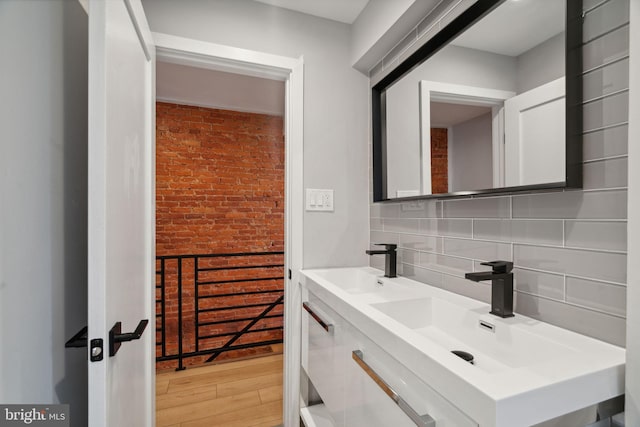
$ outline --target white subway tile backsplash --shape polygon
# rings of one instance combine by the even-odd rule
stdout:
[[[388,204],[378,204],[379,208],[379,216],[382,218],[395,218],[399,217],[400,207],[400,205],[396,204],[390,204],[386,203]]]
[[[399,255],[401,264],[402,263],[406,263],[415,265],[419,264],[420,260],[420,252],[414,251],[416,250],[403,249],[399,249]]]
[[[571,277],[567,277],[566,288],[567,301],[573,303],[620,316],[625,316],[626,312],[626,287],[612,284],[582,279]]]
[[[588,41],[600,36],[613,28],[616,28],[629,22],[629,3],[625,1],[614,0],[605,3],[598,7],[588,12],[585,16],[583,22],[583,41]]]
[[[514,285],[516,290],[539,296],[550,298],[563,301],[565,293],[564,284],[565,280],[563,275],[554,274],[535,271],[522,269],[514,269]]]
[[[453,275],[464,277],[465,273],[473,271],[473,261],[465,259],[436,254],[426,253],[420,253],[420,266],[436,271]]]
[[[370,217],[370,226],[371,230],[374,230],[383,231],[383,222],[381,218]]]
[[[624,92],[588,103],[583,106],[583,125],[585,131],[593,130],[616,124],[625,123],[628,119],[628,92]]]
[[[570,247],[622,251],[627,251],[627,222],[572,221],[566,221],[565,226],[565,245]]]
[[[584,164],[583,169],[583,189],[597,189],[616,188],[627,187],[627,182],[628,171],[627,167],[628,163],[626,157],[592,162]]]
[[[412,249],[420,251],[439,253],[442,253],[442,237],[436,237],[419,235],[407,234],[401,234],[399,237],[400,241],[399,246],[403,248]]]
[[[490,283],[484,282],[475,282],[459,277],[444,275],[443,278],[442,288],[452,292],[482,301],[489,304],[491,301],[491,287]]]
[[[500,260],[511,260],[511,245],[509,244],[485,241],[460,239],[444,238],[444,253],[453,256],[487,261]]]
[[[583,157],[585,161],[623,155],[627,155],[628,139],[628,125],[626,125],[612,127],[583,135]]]
[[[448,200],[444,201],[443,214],[445,218],[510,218],[510,199],[507,197],[492,197],[490,198],[462,199],[460,200]]]
[[[479,239],[512,242],[533,243],[555,245],[562,245],[563,239],[563,223],[559,220],[508,220],[476,219],[473,223],[474,238]]]
[[[443,277],[442,273],[412,265],[407,264],[403,264],[403,276],[429,285],[438,287],[442,287]]]
[[[412,233],[417,234],[419,231],[419,219],[396,219],[384,218],[383,223],[384,231],[395,232]]]
[[[384,271],[385,267],[385,261],[384,257],[378,256],[371,256],[370,259],[369,264],[371,267],[379,269]]]
[[[585,71],[624,57],[628,55],[629,51],[629,27],[625,26],[590,42],[583,46],[583,68]]]
[[[623,318],[560,302],[523,293],[516,292],[516,312],[539,320],[572,330],[615,345],[621,346],[625,345],[626,324]]]
[[[513,196],[513,218],[591,219],[626,219],[627,213],[627,190],[611,190],[613,191],[592,192],[572,191],[552,193],[533,194],[520,196]]]
[[[422,234],[446,236],[457,237],[465,237],[472,238],[472,219],[420,219],[420,233]]]
[[[370,232],[370,241],[371,245],[379,243],[393,243],[398,244],[399,241],[398,234],[389,232],[372,230]]]
[[[514,262],[516,266],[552,272],[610,281],[621,283],[626,283],[626,254],[562,248],[534,246],[514,244]],[[446,252],[446,241],[445,243],[445,254]]]
[[[587,101],[623,90],[628,89],[629,75],[629,62],[628,58],[598,69],[584,75],[583,80],[583,99]]]

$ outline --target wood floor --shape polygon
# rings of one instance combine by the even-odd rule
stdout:
[[[156,374],[156,426],[161,427],[273,427],[282,424],[283,388],[282,384],[283,372],[283,354],[262,357],[204,367],[192,368],[177,372],[171,371]]]

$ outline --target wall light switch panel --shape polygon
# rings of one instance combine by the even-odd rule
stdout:
[[[421,201],[413,201],[409,202],[406,202],[401,204],[401,211],[405,212],[408,211],[422,211],[424,208],[424,203]]]
[[[311,189],[307,188],[306,191],[306,211],[327,211],[334,212],[334,190],[320,189]]]

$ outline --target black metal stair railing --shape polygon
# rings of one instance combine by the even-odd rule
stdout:
[[[244,252],[240,253],[171,255],[157,256],[156,305],[156,323],[160,322],[155,331],[161,335],[155,342],[160,354],[156,358],[156,362],[178,360],[177,370],[184,369],[184,358],[207,356],[206,362],[211,362],[224,352],[258,347],[282,343],[282,338],[236,344],[238,340],[248,334],[283,330],[282,321],[276,326],[255,328],[259,322],[266,319],[283,318],[282,310],[275,312],[277,307],[283,305],[284,297],[284,265],[281,261],[285,252]],[[184,351],[184,334],[185,318],[184,314],[185,298],[192,296],[191,300],[187,302],[193,310],[193,337],[190,341],[190,351]],[[168,307],[172,307],[177,304],[177,327],[175,339],[178,347],[172,351],[168,348],[169,339],[167,327]],[[234,313],[238,310],[258,310],[262,309],[257,315],[208,320],[201,320],[201,315],[208,313]],[[255,297],[273,295],[273,299],[260,298],[259,302],[251,301],[241,304],[206,304],[210,301],[241,297],[255,298]],[[201,331],[211,326],[237,324],[235,332],[207,333]],[[206,344],[206,340],[230,337],[223,345],[215,347]],[[259,286],[252,290],[234,290],[234,286],[253,283],[267,288],[263,289]],[[175,299],[169,296],[170,288],[175,285],[176,291]],[[217,288],[230,289],[230,291],[215,292]],[[193,289],[193,293],[185,292],[185,286]],[[192,266],[191,276],[184,271]],[[168,267],[175,264],[175,273]],[[175,283],[169,283],[174,275]],[[225,265],[215,265],[216,261]],[[248,273],[240,276],[241,271]]]

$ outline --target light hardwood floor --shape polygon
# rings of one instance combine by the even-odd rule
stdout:
[[[156,373],[156,426],[161,427],[273,427],[282,424],[282,398],[283,358],[282,353],[263,357],[202,367],[192,368],[177,372],[171,371]]]

